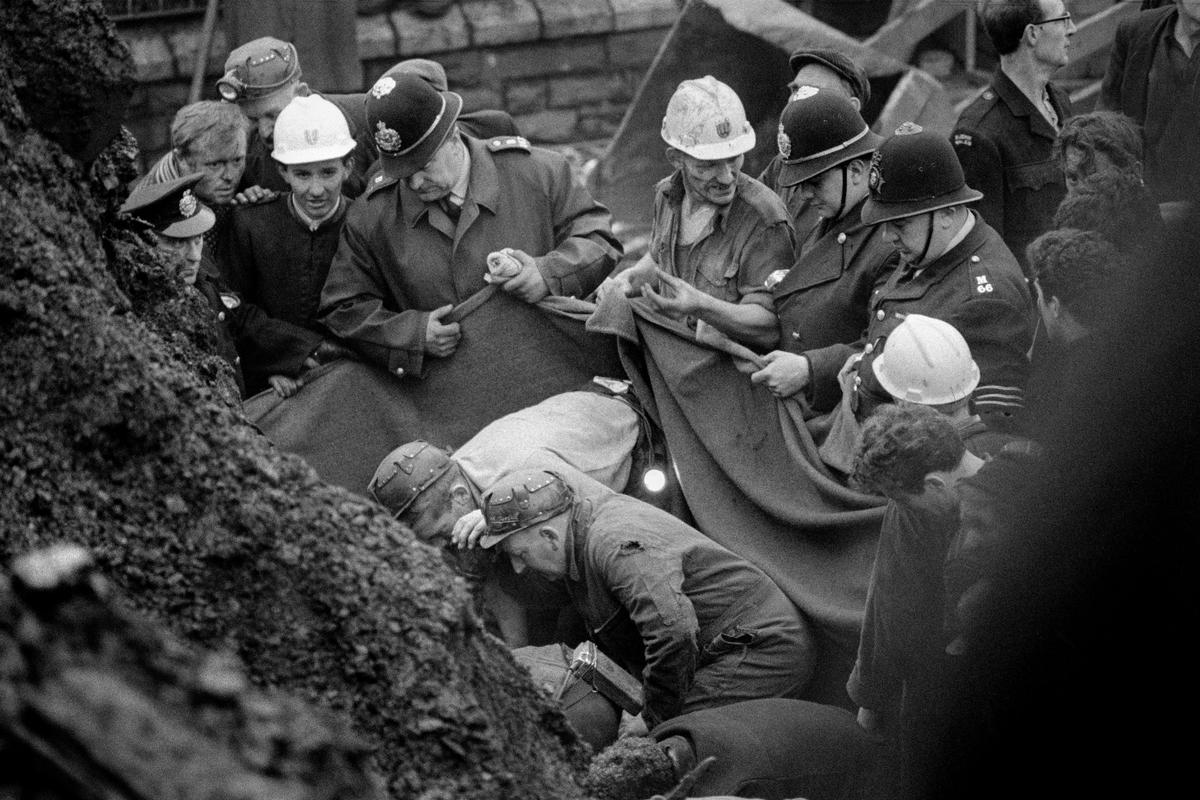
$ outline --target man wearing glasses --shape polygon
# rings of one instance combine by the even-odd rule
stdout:
[[[1061,123],[1071,114],[1067,92],[1050,84],[1051,75],[1068,63],[1071,38],[1077,29],[1062,0],[986,0],[981,11],[984,27],[1001,60],[990,86],[962,112],[951,138],[969,184],[984,194],[977,211],[1000,234],[1027,274],[1025,246],[1050,226],[1055,209],[1066,193],[1064,174],[1052,151]]]

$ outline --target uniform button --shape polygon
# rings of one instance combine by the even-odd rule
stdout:
[[[396,368],[395,373],[398,377],[402,377],[405,373],[405,372],[404,368]]]
[[[877,311],[876,318],[877,320],[882,321],[886,318],[886,312],[882,309]]]
[[[847,238],[845,231],[838,234],[837,239],[838,244],[844,244]]]
[[[791,335],[794,340],[798,340],[800,339],[800,335],[798,331],[793,331]]]
[[[980,257],[976,255],[972,255],[969,260],[973,263],[979,263],[981,259],[980,258]]]
[[[223,322],[226,318],[226,313],[222,311],[218,313],[217,317],[219,321]]]

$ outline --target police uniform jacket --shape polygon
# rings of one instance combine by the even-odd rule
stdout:
[[[197,276],[194,287],[203,297],[214,317],[213,331],[215,338],[214,353],[227,361],[233,369],[240,393],[245,397],[246,389],[240,360],[235,343],[235,338],[244,322],[245,312],[239,298],[233,293],[221,291],[218,280],[202,268]]]
[[[836,375],[852,352],[869,344],[879,352],[887,335],[911,312],[948,321],[963,335],[981,372],[980,382],[972,396],[976,412],[996,420],[1009,417],[1021,407],[1029,369],[1028,352],[1031,348],[1036,312],[1027,283],[1016,261],[996,232],[976,215],[974,226],[963,240],[919,271],[906,267],[895,268],[887,282],[874,290],[868,308],[868,328],[856,346],[838,345],[806,353],[812,366],[812,401],[817,410],[832,409],[842,397]],[[867,355],[858,367],[858,375],[869,394],[888,396],[876,380]]]
[[[801,196],[798,184],[786,187],[779,185],[779,179],[782,168],[782,158],[776,154],[757,179],[782,198],[791,219],[796,242],[804,242],[822,221],[815,206]]]
[[[1065,176],[1052,150],[1058,132],[1003,71],[998,70],[989,88],[963,111],[952,134],[952,140],[969,186],[984,193],[976,208],[987,223],[997,231],[1024,267],[1026,245],[1050,227],[1056,210],[1066,193]],[[1051,84],[1048,93],[1060,121],[1072,113],[1067,93]]]
[[[325,338],[332,338],[317,321],[321,294],[338,243],[348,201],[344,201],[339,212],[313,230],[293,212],[290,192],[263,203],[234,209],[226,250],[222,258],[230,288],[241,296],[246,317],[237,341],[250,394],[265,389],[267,376],[278,374],[296,377],[302,369],[304,362]]]
[[[780,349],[796,353],[859,339],[866,324],[867,306],[876,285],[885,280],[896,259],[895,250],[883,241],[876,226],[866,226],[861,222],[861,202],[824,230],[818,228],[802,248],[795,265],[774,288],[775,303],[780,325]]]
[[[584,297],[595,289],[619,259],[622,249],[610,231],[611,214],[574,180],[566,159],[551,151],[532,147],[519,136],[485,141],[464,137],[472,155],[469,189],[456,224],[437,203],[425,204],[405,183],[379,174],[349,209],[339,245],[321,298],[322,321],[332,332],[348,341],[363,357],[397,375],[422,373],[428,312],[447,304],[458,304],[485,287],[486,255],[507,246],[531,254],[552,295]]]
[[[644,718],[650,726],[679,714],[697,669],[718,655],[721,635],[734,627],[747,634],[776,627],[779,608],[787,609],[797,630],[800,626],[798,612],[765,573],[668,513],[623,494],[599,491],[576,497],[566,544],[568,594],[586,623],[592,640],[633,674],[642,674],[645,698]]]
[[[685,249],[677,242],[685,189],[680,172],[676,171],[656,185],[653,227],[649,252],[661,269],[686,281],[701,291],[717,299],[732,303],[751,302],[773,310],[772,294],[766,285],[767,277],[774,271],[787,268],[794,261],[794,240],[787,210],[778,196],[757,180],[743,173],[738,174],[735,196],[730,203],[718,209],[708,232],[686,248],[686,257],[682,260],[678,257]]]

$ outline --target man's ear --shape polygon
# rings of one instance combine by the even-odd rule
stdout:
[[[868,161],[863,159],[854,159],[847,164],[847,171],[853,175],[855,179],[856,184],[866,177],[868,170]]]
[[[676,148],[672,147],[667,147],[665,151],[665,156],[668,162],[676,169],[681,169],[683,165],[682,152]]]
[[[282,178],[286,181],[287,177],[287,166],[273,159],[271,159]]]
[[[855,109],[857,111],[861,112],[862,108],[862,102],[860,98],[856,96],[852,95],[848,98],[850,103]]]

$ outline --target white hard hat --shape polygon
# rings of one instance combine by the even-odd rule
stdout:
[[[873,360],[872,369],[883,388],[896,399],[926,405],[940,405],[967,398],[979,383],[980,372],[961,333],[952,325],[939,319],[910,313],[885,339],[883,352]]]
[[[311,163],[344,157],[354,149],[356,143],[350,134],[346,117],[336,105],[317,94],[293,98],[277,117],[273,132],[274,147],[271,157],[285,165]]]
[[[719,160],[735,157],[753,149],[756,142],[755,132],[747,119],[741,100],[730,87],[711,76],[681,82],[669,102],[662,124],[661,135],[667,144],[701,160]]]

